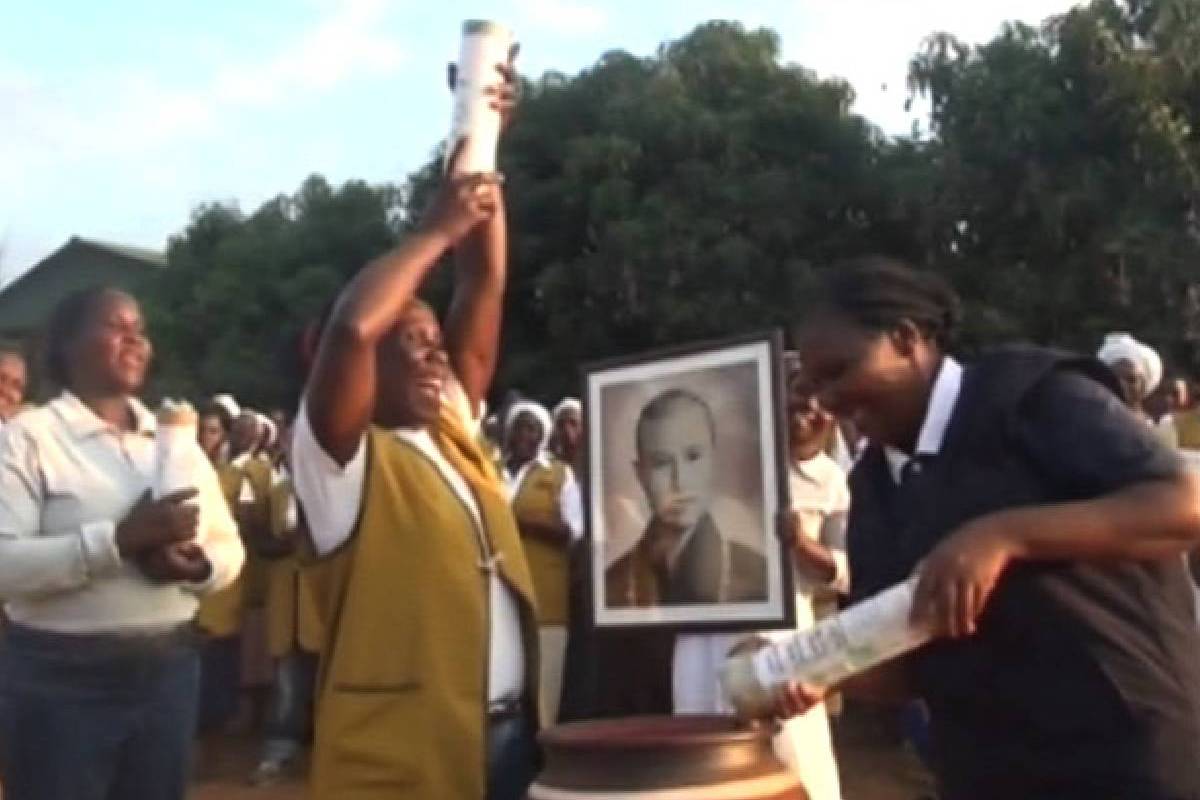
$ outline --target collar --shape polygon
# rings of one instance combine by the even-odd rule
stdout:
[[[70,432],[74,438],[81,440],[105,432],[115,432],[114,428],[99,417],[75,395],[65,390],[50,406]],[[127,397],[127,403],[134,417],[135,427],[134,434],[145,436],[153,436],[156,430],[156,418],[140,401],[133,397]]]
[[[934,383],[924,420],[918,436],[915,452],[911,455],[890,446],[884,446],[884,452],[892,478],[898,483],[904,466],[915,456],[935,456],[940,452],[950,420],[955,409],[962,388],[963,368],[957,361],[949,356],[944,356]]]

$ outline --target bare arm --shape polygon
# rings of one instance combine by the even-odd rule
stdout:
[[[507,267],[507,226],[502,198],[497,191],[497,207],[490,220],[480,225],[466,237],[456,251],[456,274],[455,291],[446,324],[446,341],[451,364],[467,396],[473,413],[477,413],[490,387],[497,364]]]
[[[1156,560],[1182,554],[1200,544],[1200,478],[1187,472],[1174,478],[1137,484],[1109,495],[1086,501],[1006,510],[995,515],[993,524],[1008,530],[1016,558],[1033,560],[1078,559],[1100,560],[1111,559]]]
[[[455,290],[445,327],[448,353],[453,370],[463,387],[473,414],[477,414],[494,378],[498,356],[504,294],[507,277],[507,225],[502,193],[497,192],[496,210],[491,218],[468,235],[456,250]],[[505,129],[511,120],[516,101],[516,73],[511,62],[517,53],[514,48],[508,64],[496,65],[501,82],[494,90],[493,108],[501,115],[501,124]],[[451,88],[456,83],[451,76]]]
[[[1081,501],[1008,509],[970,521],[933,550],[920,569],[921,577],[914,601],[914,617],[931,621],[938,632],[954,637],[974,634],[975,622],[1004,570],[1013,562],[1057,560],[1155,560],[1176,557],[1195,547],[1200,539],[1200,479],[1190,474],[1181,474],[1173,478],[1135,484],[1102,497]]]

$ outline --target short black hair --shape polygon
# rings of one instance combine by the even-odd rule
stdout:
[[[818,299],[816,311],[844,316],[869,330],[888,331],[907,318],[943,349],[952,348],[962,317],[961,300],[956,292],[942,277],[931,271],[914,269],[901,261],[886,256],[872,255],[840,262],[830,268]]]
[[[641,410],[635,427],[636,452],[640,454],[643,449],[644,429],[647,423],[659,421],[666,417],[675,406],[686,403],[694,404],[703,410],[714,444],[716,440],[716,427],[715,418],[708,403],[696,393],[686,389],[677,388],[664,391],[649,401]]]
[[[104,298],[110,295],[125,295],[122,290],[106,285],[97,285],[78,290],[67,295],[56,305],[50,317],[45,334],[45,368],[48,378],[59,387],[67,388],[70,380],[68,361],[69,350],[94,317]]]

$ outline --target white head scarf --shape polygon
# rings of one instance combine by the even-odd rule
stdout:
[[[262,446],[268,448],[273,447],[278,439],[278,432],[277,427],[273,421],[265,415],[255,412],[260,431],[266,434],[265,439]]]
[[[523,400],[515,403],[510,407],[505,417],[504,432],[504,446],[506,447],[513,428],[517,420],[522,413],[528,413],[535,417],[542,428],[542,436],[539,448],[539,454],[547,449],[552,434],[553,422],[549,413],[542,405],[532,401]]]
[[[553,410],[552,414],[554,421],[558,420],[562,414],[568,411],[574,411],[582,415],[582,404],[580,400],[568,397],[560,401]]]
[[[236,420],[241,414],[241,408],[234,398],[229,394],[217,394],[212,399],[212,403],[220,407],[227,412],[231,420]]]
[[[1161,359],[1155,350],[1133,338],[1130,334],[1122,332],[1108,333],[1096,357],[1110,367],[1123,360],[1129,361],[1139,370],[1145,381],[1145,392],[1147,396],[1155,390],[1162,379],[1163,367]]]

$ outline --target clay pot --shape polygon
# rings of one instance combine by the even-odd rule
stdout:
[[[772,728],[761,725],[748,726],[728,716],[645,716],[571,723],[549,729],[540,736],[545,752],[545,768],[529,791],[528,800],[605,800],[616,797],[624,800],[808,800],[797,778],[776,758],[771,744]]]

